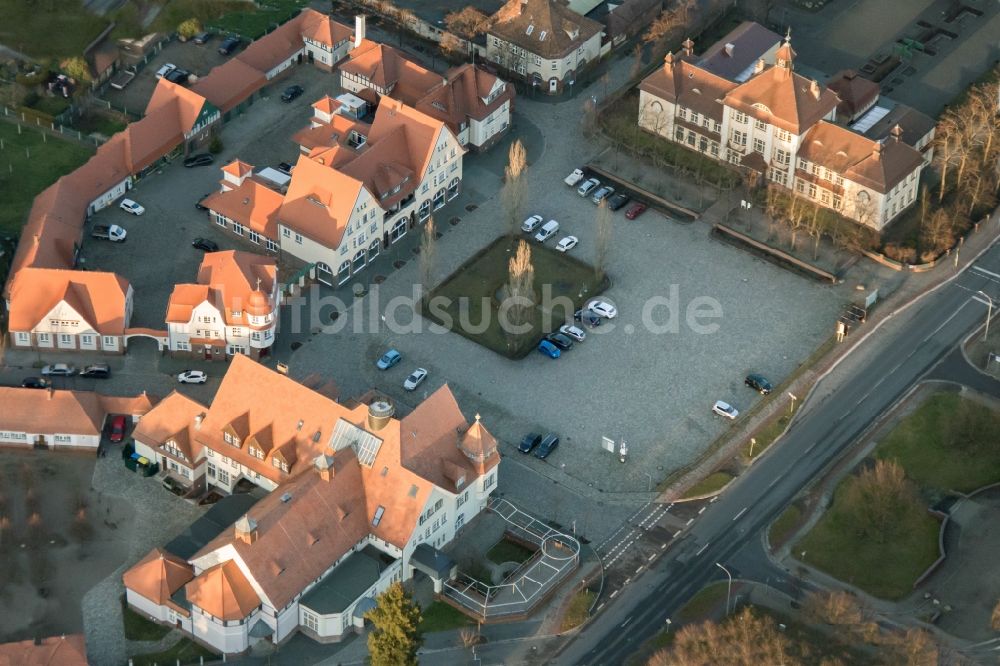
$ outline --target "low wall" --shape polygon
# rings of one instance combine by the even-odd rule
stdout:
[[[699,219],[699,214],[692,210],[678,205],[650,191],[592,164],[588,163],[585,167],[602,178],[613,182],[634,192],[643,198],[648,200],[654,207],[668,208],[671,213],[687,219],[681,221],[693,221]]]
[[[751,247],[765,254],[765,256],[781,264],[789,265],[814,278],[835,284],[839,281],[836,275],[799,259],[788,253],[757,240],[743,233],[721,224],[715,224],[712,232],[724,236],[727,240]]]

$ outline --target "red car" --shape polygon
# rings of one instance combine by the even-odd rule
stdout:
[[[111,442],[116,443],[121,442],[125,436],[126,424],[126,418],[122,415],[118,415],[113,418],[111,426],[110,439]]]
[[[625,213],[626,218],[630,220],[634,220],[644,212],[648,208],[645,204],[637,202],[628,208]]]

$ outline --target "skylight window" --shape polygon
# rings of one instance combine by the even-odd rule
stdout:
[[[372,520],[372,526],[377,527],[380,523],[386,508],[380,505],[376,508],[376,511]]]
[[[526,34],[530,36],[533,32],[534,28],[533,24],[529,24],[529,25],[526,30]]]
[[[539,36],[539,40],[542,41],[544,41],[547,35],[547,31],[542,31]]]

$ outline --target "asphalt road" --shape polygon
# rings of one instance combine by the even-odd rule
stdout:
[[[665,625],[666,620],[708,581],[727,577],[715,563],[729,563],[741,549],[759,543],[760,534],[794,497],[917,381],[942,360],[984,318],[986,306],[973,298],[980,289],[996,300],[1000,297],[1000,248],[994,247],[958,278],[927,297],[864,343],[878,346],[878,354],[869,354],[870,362],[835,387],[825,387],[823,399],[805,404],[783,439],[700,516],[686,535],[644,576],[623,591],[586,630],[565,647],[553,664],[617,665]]]

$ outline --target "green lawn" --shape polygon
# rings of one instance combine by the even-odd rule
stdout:
[[[578,590],[569,603],[563,616],[560,627],[561,631],[567,631],[576,627],[584,623],[589,618],[589,610],[594,601],[595,593],[588,589]]]
[[[158,29],[166,31],[174,31],[181,22],[191,18],[197,18],[204,26],[223,33],[235,32],[247,39],[256,39],[295,16],[300,9],[308,5],[308,0],[262,0],[256,4],[239,0],[174,0],[165,6],[155,23]]]
[[[784,431],[787,428],[790,418],[787,410],[783,410],[780,416],[771,419],[753,435],[752,439],[756,440],[753,444],[748,440],[741,449],[742,456],[747,462],[755,459],[765,451]]]
[[[681,499],[688,499],[700,497],[720,490],[728,484],[734,478],[731,474],[721,471],[713,473],[696,484],[687,490]]]
[[[131,657],[132,666],[175,665],[179,659],[181,665],[200,663],[200,658],[204,657],[206,662],[211,662],[218,658],[218,655],[197,643],[185,638],[183,638],[169,648],[160,652],[136,655]]]
[[[718,609],[720,615],[724,613],[724,605],[726,601],[729,586],[728,581],[715,581],[698,591],[677,613],[675,621],[682,623],[698,622],[713,618]]]
[[[543,335],[572,320],[573,311],[607,288],[608,280],[598,280],[591,266],[570,255],[533,242],[531,246],[536,302],[542,304],[535,310],[530,332],[510,341],[500,326],[498,294],[508,279],[508,262],[513,253],[513,246],[506,236],[501,236],[461,266],[432,291],[429,306],[421,308],[425,317],[498,353],[513,358],[521,358],[530,353]]]
[[[966,492],[1000,480],[1000,448],[995,445],[996,433],[1000,431],[1000,415],[986,407],[949,393],[931,396],[909,416],[901,421],[879,445],[875,453],[877,457],[898,460],[910,478],[923,488],[933,491],[952,490]],[[988,423],[992,420],[992,428],[983,428],[980,440],[962,450],[949,446],[946,434],[957,427],[956,420],[966,407],[978,412]]]
[[[168,627],[154,622],[137,613],[127,606],[122,599],[123,624],[125,637],[130,640],[155,641],[164,637],[171,629]]]
[[[771,546],[776,549],[783,545],[792,532],[798,525],[802,515],[799,507],[793,504],[787,507],[783,513],[770,525],[768,536]]]
[[[80,0],[0,0],[0,43],[38,59],[68,57],[82,54],[84,49],[93,41],[108,24],[106,20],[85,10]]]
[[[905,523],[895,537],[879,543],[859,532],[856,519],[848,504],[849,486],[857,478],[852,476],[844,480],[836,490],[833,503],[807,535],[794,545],[793,554],[805,561],[848,583],[856,586],[875,596],[888,599],[899,599],[910,593],[914,582],[938,557],[938,544],[939,522],[927,512],[925,506],[917,506],[897,519]]]
[[[487,552],[486,557],[490,560],[497,564],[502,564],[506,562],[512,562],[523,563],[533,556],[534,552],[520,545],[506,539],[502,539]]]
[[[430,633],[460,628],[474,624],[472,620],[449,604],[439,601],[435,601],[422,611],[422,619],[418,630],[423,633]]]
[[[82,145],[50,136],[43,142],[43,134],[25,127],[19,136],[16,125],[0,120],[0,138],[4,146],[0,153],[0,199],[4,204],[0,209],[0,235],[18,235],[35,196],[63,175],[72,171],[89,159],[93,151]],[[30,160],[25,152],[26,148],[30,153]]]

